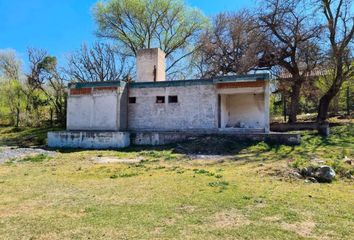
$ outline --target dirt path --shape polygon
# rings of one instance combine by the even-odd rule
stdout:
[[[49,156],[53,156],[57,153],[54,151],[50,151],[42,149],[36,148],[24,148],[6,147],[0,147],[0,165],[8,160],[16,158],[22,158],[28,156],[32,156],[41,154],[45,154]]]

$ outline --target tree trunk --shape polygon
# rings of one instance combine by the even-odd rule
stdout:
[[[19,107],[16,107],[16,127],[19,127],[20,117],[20,111]]]
[[[342,61],[338,61],[336,67],[336,73],[334,78],[333,83],[330,88],[326,93],[320,100],[319,106],[318,109],[317,122],[321,124],[326,122],[328,118],[328,114],[329,106],[333,98],[337,95],[341,88],[343,81],[344,78],[343,73],[343,65]]]
[[[330,102],[332,98],[328,95],[326,93],[320,100],[318,111],[317,121],[318,123],[322,123],[326,122],[326,121],[328,117],[328,111]]]
[[[324,123],[327,121],[328,117],[328,112],[330,104],[332,100],[338,93],[340,89],[341,84],[338,84],[336,80],[335,82],[331,87],[327,93],[320,99],[320,101],[318,109],[317,122],[320,123]],[[341,80],[338,81],[341,82]]]
[[[53,127],[53,110],[54,109],[50,108],[50,127]]]
[[[282,94],[283,111],[284,123],[286,123],[287,119],[287,105],[286,98],[284,94]]]
[[[300,93],[301,89],[302,82],[301,81],[297,81],[292,85],[292,89],[290,97],[291,98],[290,101],[289,114],[289,118],[288,122],[290,123],[294,123],[297,122],[297,115],[299,108]]]
[[[347,112],[347,116],[350,116],[351,105],[350,96],[350,90],[349,83],[346,91],[346,98]]]

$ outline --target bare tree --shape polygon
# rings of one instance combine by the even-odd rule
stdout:
[[[291,89],[290,93],[289,122],[292,123],[297,121],[297,114],[299,110],[299,104],[301,88],[303,84],[311,73],[317,66],[320,59],[320,49],[317,41],[321,33],[322,26],[315,22],[315,18],[310,14],[310,10],[306,6],[306,1],[302,0],[264,0],[263,9],[260,14],[260,23],[261,27],[268,38],[270,48],[266,49],[266,53],[263,57],[262,61],[260,62],[261,66],[278,66],[291,75],[289,84]]]
[[[245,74],[251,70],[257,68],[258,62],[258,57],[262,50],[263,45],[266,44],[264,36],[258,27],[257,20],[248,11],[244,11],[234,14],[224,13],[217,15],[213,23],[212,29],[203,34],[201,38],[201,44],[198,52],[197,53],[198,64],[196,66],[202,77],[209,77],[221,75],[225,75],[230,73],[239,74]]]
[[[80,50],[77,51],[68,58],[68,66],[64,70],[71,82],[72,81],[86,82],[97,81],[115,81],[124,80],[131,75],[132,69],[128,62],[128,55],[117,52],[114,48],[107,44],[101,43],[95,43],[90,49],[85,45],[82,46]]]
[[[321,123],[325,122],[328,117],[328,109],[333,98],[337,95],[340,90],[342,85],[345,80],[354,76],[353,49],[350,45],[354,37],[354,16],[352,10],[352,0],[320,0],[320,4],[325,17],[330,48],[329,59],[328,63],[332,73],[328,75],[332,77],[326,80],[330,82],[330,86],[326,93],[321,98],[319,103],[317,121]]]
[[[17,57],[15,52],[11,50],[3,50],[1,51],[0,52],[0,73],[2,73],[6,78],[14,80],[19,80],[20,73],[21,69],[20,70],[21,62]]]

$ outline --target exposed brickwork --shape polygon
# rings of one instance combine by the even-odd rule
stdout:
[[[240,88],[257,87],[264,87],[265,83],[264,81],[255,81],[253,82],[241,82],[223,83],[219,83],[217,84],[217,88],[221,89],[228,88]]]
[[[95,87],[94,90],[97,91],[114,91],[118,89],[118,87],[114,86],[110,86],[112,87]]]
[[[70,92],[71,95],[90,95],[92,91],[92,89],[90,88],[83,88],[79,89],[71,89]]]
[[[90,95],[92,93],[92,88],[82,88],[80,89],[71,89],[70,92],[71,95]],[[93,88],[94,91],[114,91],[118,89],[118,87],[114,86],[110,86],[112,87],[97,87]]]

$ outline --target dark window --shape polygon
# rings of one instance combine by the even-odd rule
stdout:
[[[165,103],[165,97],[163,96],[157,96],[156,99],[156,103]]]
[[[136,97],[129,97],[129,103],[131,104],[135,104],[136,102]]]
[[[170,96],[168,97],[169,103],[178,103],[178,96]]]

